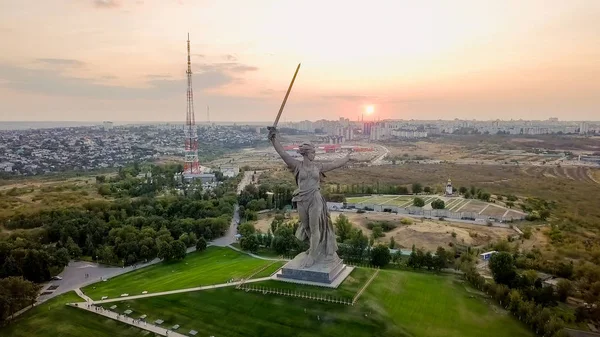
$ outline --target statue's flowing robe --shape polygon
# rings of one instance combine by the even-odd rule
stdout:
[[[310,247],[307,253],[316,260],[327,260],[337,258],[337,245],[334,231],[327,207],[326,201],[320,192],[320,179],[322,174],[322,165],[318,163],[305,163],[305,161],[299,161],[292,168],[295,175],[296,183],[298,187],[293,194],[292,202],[296,204],[301,223],[296,232],[296,237],[303,241],[308,239],[310,243]]]

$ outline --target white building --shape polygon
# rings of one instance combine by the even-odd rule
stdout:
[[[446,187],[446,195],[452,195],[453,193],[453,189],[451,181],[451,179],[448,179],[448,181]]]
[[[223,176],[228,178],[232,178],[238,175],[239,173],[239,167],[235,166],[222,166],[221,165],[220,170],[223,174]]]
[[[589,130],[589,126],[588,123],[584,122],[581,122],[579,125],[579,134],[582,135],[587,134]]]
[[[109,121],[104,121],[103,123],[103,127],[104,131],[108,131],[113,129],[113,122]]]

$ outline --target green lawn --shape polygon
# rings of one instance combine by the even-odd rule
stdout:
[[[386,205],[397,206],[403,205],[409,202],[412,202],[413,198],[408,196],[403,196],[386,203]],[[411,203],[406,206],[410,206],[413,204]]]
[[[281,268],[286,262],[284,261],[276,261],[270,265],[262,271],[253,276],[253,278],[258,278],[267,277],[271,275]]]
[[[152,335],[146,332],[119,322],[71,307],[67,307],[65,304],[71,302],[80,302],[83,300],[73,292],[68,292],[50,300],[28,311],[19,317],[10,325],[0,329],[0,336],[5,337],[29,337],[33,336],[54,337],[85,337],[92,336],[96,337],[135,336],[148,336]]]
[[[406,271],[395,271],[383,270],[367,290],[362,299],[367,305],[388,316],[393,323],[404,331],[410,336],[485,336],[489,337],[528,336],[533,336],[526,326],[501,309],[487,303],[482,297],[473,297],[465,290],[464,285],[451,276],[430,274]]]
[[[366,201],[367,200],[373,198],[370,196],[365,196],[363,197],[350,197],[345,200],[350,203],[361,203]]]
[[[510,315],[479,297],[472,298],[461,283],[453,276],[392,270],[382,270],[355,306],[349,306],[239,290],[228,288],[135,300],[126,302],[135,313],[148,315],[148,320],[163,319],[166,325],[181,324],[180,333],[187,333],[191,328],[203,334],[228,337],[248,336],[401,336],[428,337],[446,336],[475,337],[505,337],[534,336],[529,330]],[[331,293],[352,293],[360,288],[361,284],[355,280]],[[368,278],[368,269],[357,269],[356,279]],[[297,287],[297,289],[309,288],[314,292],[328,292],[324,288]],[[294,286],[283,282],[276,287],[281,288]]]
[[[224,283],[233,278],[241,278],[249,275],[254,271],[265,265],[272,263],[272,261],[260,260],[235,251],[229,248],[215,247],[208,247],[206,251],[190,253],[184,260],[173,262],[163,262],[155,265],[130,272],[111,279],[105,282],[99,282],[83,288],[84,293],[93,299],[99,300],[104,296],[111,298],[119,297],[123,293],[134,295],[140,294],[144,291],[157,292],[203,286],[213,284]]]

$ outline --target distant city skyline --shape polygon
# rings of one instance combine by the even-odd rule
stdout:
[[[374,114],[364,119],[471,120],[546,120],[554,116],[562,121],[591,121],[600,119],[600,20],[600,0],[557,1],[479,1],[471,0],[418,3],[407,1],[378,1],[360,2],[307,0],[302,2],[282,0],[228,1],[148,0],[57,0],[49,2],[8,0],[0,2],[0,37],[5,47],[0,55],[0,121],[161,122],[184,123],[186,103],[185,96],[186,43],[188,31],[192,44],[196,121],[206,122],[206,106],[210,106],[212,122],[273,121],[297,62],[303,63],[282,119],[290,121],[348,118],[356,121],[372,105]]]

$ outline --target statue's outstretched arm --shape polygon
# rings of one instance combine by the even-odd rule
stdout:
[[[349,162],[350,158],[349,154],[343,158],[330,162],[322,164],[321,172],[327,172],[344,166]]]
[[[290,168],[294,168],[298,165],[299,161],[291,157],[285,150],[281,144],[278,139],[278,136],[273,136],[275,137],[271,137],[271,142],[276,151],[287,165]]]

